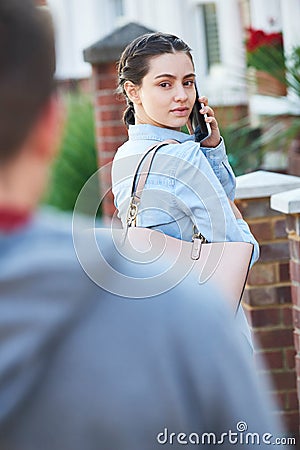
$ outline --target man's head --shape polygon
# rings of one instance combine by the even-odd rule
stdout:
[[[14,209],[26,211],[30,211],[34,209],[39,201],[47,184],[50,164],[57,150],[62,128],[62,108],[57,96],[54,92],[55,52],[53,27],[50,12],[44,7],[36,7],[32,0],[0,0],[0,209]]]
[[[6,163],[17,155],[37,119],[51,96],[54,86],[55,58],[53,29],[50,16],[43,8],[36,8],[32,0],[0,0],[0,141],[0,164]]]

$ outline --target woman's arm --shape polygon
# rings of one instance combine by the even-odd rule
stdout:
[[[234,202],[229,199],[229,203],[236,218],[239,219],[243,219],[242,215],[240,211],[237,207]]]
[[[236,179],[233,171],[229,163],[226,152],[225,143],[222,137],[218,146],[214,148],[210,148],[201,146],[202,152],[205,156],[216,176],[220,182],[228,198],[233,201],[235,197]]]

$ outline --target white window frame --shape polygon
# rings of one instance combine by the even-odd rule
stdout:
[[[204,86],[205,92],[209,98],[211,103],[215,105],[226,105],[247,104],[248,100],[247,95],[245,72],[245,60],[243,38],[243,32],[240,15],[238,0],[215,0],[217,17],[219,39],[220,51],[220,64],[211,67],[209,73],[204,72],[207,65],[205,42],[203,44],[203,38],[200,32],[196,40],[197,45],[195,54],[196,70],[201,84]],[[194,7],[213,2],[210,0],[190,0]]]

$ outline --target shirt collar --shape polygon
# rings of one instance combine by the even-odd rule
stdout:
[[[167,139],[174,139],[181,143],[191,140],[194,141],[194,135],[190,135],[179,131],[175,131],[171,129],[158,127],[153,125],[145,124],[140,124],[138,125],[129,125],[128,135],[130,140],[152,140],[163,141]]]

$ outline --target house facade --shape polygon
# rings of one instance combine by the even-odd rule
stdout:
[[[83,61],[82,50],[108,34],[116,28],[130,22],[136,22],[151,29],[177,34],[185,40],[192,48],[196,67],[199,89],[204,94],[208,96],[211,104],[215,106],[248,104],[249,100],[246,72],[245,53],[245,28],[251,26],[268,32],[283,31],[285,52],[290,52],[292,47],[300,44],[300,0],[151,0],[84,0],[47,0],[55,17],[57,37],[57,48],[58,56],[57,75],[58,79],[77,79],[88,78],[91,73],[91,66]],[[287,99],[263,99],[255,95],[250,97],[250,109],[255,114],[280,114],[298,111],[296,105]]]

